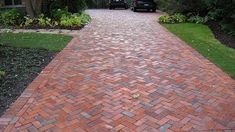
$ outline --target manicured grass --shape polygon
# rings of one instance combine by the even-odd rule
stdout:
[[[59,51],[63,49],[68,43],[72,38],[71,36],[60,35],[50,34],[32,33],[1,33],[0,36],[0,44],[1,44],[14,47],[27,48],[33,48],[46,49],[52,51]]]
[[[220,43],[214,36],[211,30],[205,25],[189,23],[185,23],[181,24],[163,24],[167,29],[179,37],[200,53],[205,57],[218,66],[227,73],[233,78],[235,78],[235,50],[231,48],[229,48]]]

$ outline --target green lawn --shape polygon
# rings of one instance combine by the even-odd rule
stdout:
[[[235,50],[231,48],[229,48],[220,43],[214,36],[211,30],[205,25],[189,23],[184,23],[182,24],[163,24],[167,29],[179,37],[200,53],[211,61],[227,73],[233,78],[235,78]]]
[[[68,43],[72,38],[71,36],[59,35],[51,34],[33,33],[1,33],[0,36],[0,44],[2,44],[14,47],[29,48],[33,48],[46,49],[52,51],[59,51],[63,49]]]

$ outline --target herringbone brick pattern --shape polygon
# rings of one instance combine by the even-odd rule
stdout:
[[[0,129],[7,131],[28,131],[32,132],[41,131],[75,131],[80,132],[87,131],[91,132],[120,131],[154,132],[159,131],[197,131],[201,130],[208,131],[213,129],[218,131],[235,129],[235,82],[225,74],[222,71],[176,37],[167,31],[156,22],[157,13],[134,13],[129,11],[119,10],[89,10],[93,20],[89,25],[79,32],[79,36],[75,37],[69,44],[44,70],[38,77],[25,91],[21,96],[0,119]]]

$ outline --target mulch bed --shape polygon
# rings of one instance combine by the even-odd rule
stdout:
[[[56,52],[52,52],[47,50],[39,49],[13,48],[15,47],[0,46],[0,70],[5,71],[6,75],[2,78],[0,78],[0,116],[2,115],[5,110],[9,107],[9,105],[17,99],[28,85],[35,79],[45,66],[49,64],[49,62],[53,59],[56,54]]]
[[[228,34],[222,31],[220,25],[216,22],[210,21],[212,22],[208,22],[207,24],[210,28],[214,34],[217,39],[223,44],[227,46],[235,49],[235,36],[228,35]]]

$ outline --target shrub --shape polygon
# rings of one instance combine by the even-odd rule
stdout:
[[[19,11],[15,9],[10,9],[12,10],[8,10],[0,12],[0,25],[4,27],[7,27],[19,25],[21,22],[22,24],[23,18],[23,14],[19,12]]]
[[[208,18],[206,17],[195,16],[191,16],[190,18],[189,16],[188,22],[199,24],[203,24],[207,22],[208,20]]]
[[[60,25],[66,27],[73,27],[78,26],[79,28],[82,24],[82,22],[81,17],[77,16],[75,16],[69,17],[65,16],[61,18]]]
[[[51,3],[50,7],[50,11],[52,11],[56,9],[66,9],[66,7],[68,11],[72,13],[82,13],[82,11],[83,11],[87,8],[86,3],[86,1],[84,0],[55,0]]]
[[[178,13],[173,15],[167,16],[169,15],[163,16],[162,15],[159,19],[160,22],[163,23],[173,24],[174,23],[181,23],[186,22],[186,16],[185,16],[181,14]]]
[[[40,16],[36,19],[38,20],[38,24],[40,27],[44,27],[51,26],[49,27],[54,26],[52,24],[52,20],[49,18],[44,16],[44,14],[43,14],[39,15]]]
[[[206,0],[156,0],[157,2],[157,4],[159,8],[160,9],[169,13],[169,14],[180,13],[185,14],[189,13],[193,13],[193,15],[202,14],[207,14],[207,6],[206,6],[204,1]]]
[[[173,22],[172,18],[168,15],[163,15],[165,16],[160,16],[159,18],[159,22],[164,23],[173,23]]]
[[[189,19],[192,21],[198,23],[205,23],[206,19],[211,20],[219,22],[223,30],[229,33],[230,34],[235,34],[235,7],[235,0],[154,0],[156,1],[159,8],[160,9],[166,12],[168,12],[168,14],[181,13],[185,15],[190,14],[188,13],[192,14],[189,16],[195,16]],[[207,17],[205,18],[202,17]]]
[[[68,16],[71,16],[72,14],[71,13],[66,10],[68,9],[56,9],[52,11],[51,17],[55,19],[55,20],[59,20],[63,17],[66,16],[64,17]]]
[[[74,14],[70,16],[63,16],[60,20],[60,25],[66,27],[80,27],[88,23],[91,19],[89,15],[85,13],[80,14],[78,13],[76,14]]]
[[[88,24],[86,23],[90,22],[91,18],[90,15],[87,14],[83,12],[80,16],[81,17],[81,21],[83,25]]]
[[[177,13],[171,16],[172,18],[175,22],[176,23],[181,23],[185,22],[187,18],[185,18],[187,17],[179,13]]]
[[[2,79],[5,75],[6,73],[5,72],[0,70],[0,79]]]

